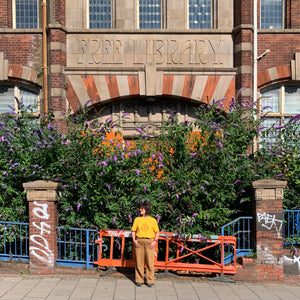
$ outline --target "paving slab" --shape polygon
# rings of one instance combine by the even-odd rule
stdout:
[[[132,278],[122,277],[103,277],[75,276],[71,277],[65,276],[38,276],[22,275],[18,276],[4,275],[0,275],[0,300],[105,300],[228,300],[275,300],[279,299],[284,300],[300,300],[300,288],[299,283],[276,282],[272,283],[266,282],[238,282],[234,283],[210,281],[203,279],[188,278],[156,279],[154,286],[150,288],[145,285],[138,287],[135,285]]]

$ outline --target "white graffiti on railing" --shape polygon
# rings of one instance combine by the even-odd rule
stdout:
[[[261,213],[257,213],[257,218],[259,223],[268,230],[272,230],[272,228],[275,228],[278,237],[280,237],[280,233],[282,228],[283,221],[281,220],[276,219],[276,216],[265,212]],[[263,223],[261,222],[265,222]]]
[[[42,262],[50,266],[54,266],[54,256],[53,252],[49,249],[49,243],[47,239],[44,235],[47,234],[51,235],[51,225],[43,221],[38,222],[40,223],[32,222],[32,225],[39,230],[38,234],[34,234],[30,236],[30,240],[36,245],[34,246],[30,246],[30,253]],[[35,201],[33,203],[36,207],[33,208],[33,214],[37,217],[43,220],[48,220],[50,216],[47,211],[48,211],[48,204],[41,204]]]

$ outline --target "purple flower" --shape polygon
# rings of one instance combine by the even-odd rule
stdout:
[[[143,130],[140,128],[135,128],[139,133],[144,134]]]
[[[107,183],[107,187],[109,191],[111,190],[111,186],[108,184]]]
[[[81,206],[80,202],[79,204],[78,202],[77,208],[77,212],[78,212]]]
[[[132,223],[132,219],[131,215],[128,215],[129,222]]]
[[[136,169],[135,171],[136,171],[138,177],[140,174],[140,170]]]
[[[193,213],[192,217],[196,217],[198,214],[199,213]]]
[[[179,195],[177,194],[175,194],[175,196],[178,200],[179,199]]]
[[[102,163],[98,163],[98,165],[104,165],[102,166],[107,167],[107,162],[105,161],[100,162]]]
[[[145,193],[147,191],[147,187],[145,186],[143,188]]]
[[[278,174],[277,177],[282,177],[284,175],[282,174]]]
[[[200,189],[203,190],[205,189],[204,186],[201,186]]]
[[[272,106],[266,106],[262,107],[263,111],[265,109],[272,109]]]
[[[161,216],[157,214],[156,213],[156,218],[158,225],[160,220],[161,218]]]
[[[114,217],[112,221],[114,224],[116,221],[116,217]]]
[[[93,101],[91,99],[89,100],[84,104],[84,108],[86,108],[89,103]]]
[[[237,180],[233,183],[236,184],[241,182],[241,180]]]

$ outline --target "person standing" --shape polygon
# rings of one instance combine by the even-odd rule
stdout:
[[[154,260],[156,243],[158,242],[159,234],[159,228],[156,219],[150,216],[152,211],[149,204],[142,204],[139,209],[141,216],[136,218],[131,229],[132,233],[132,239],[135,246],[136,265],[135,270],[135,282],[137,286],[141,286],[144,282],[144,267],[146,264],[146,282],[145,282],[148,287],[152,287],[154,284]]]

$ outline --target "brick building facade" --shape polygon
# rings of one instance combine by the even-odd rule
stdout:
[[[171,111],[176,110],[180,120],[193,119],[193,108],[201,103],[211,103],[215,100],[235,96],[252,102],[257,79],[257,98],[262,100],[262,106],[269,105],[273,107],[268,115],[273,122],[283,122],[284,118],[300,112],[300,0],[257,0],[256,13],[254,7],[256,0],[127,0],[27,0],[0,0],[0,111],[4,112],[14,100],[13,96],[24,97],[26,103],[38,103],[35,113],[53,110],[58,123],[63,126],[62,111],[76,112],[90,99],[89,105],[95,108],[91,114],[91,119],[117,118],[126,111],[130,115],[122,125],[125,134],[132,135],[136,125],[154,126],[161,123]],[[264,94],[272,97],[261,98]],[[257,40],[257,53],[254,47]]]

